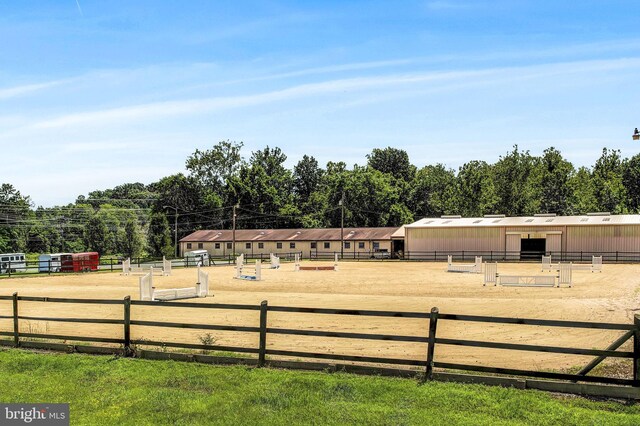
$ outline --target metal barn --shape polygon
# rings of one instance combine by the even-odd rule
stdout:
[[[463,218],[459,216],[444,216],[440,218],[426,218],[405,226],[405,258],[443,260],[449,254],[463,258],[483,255],[487,260],[514,260],[539,259],[543,255],[550,255],[555,259],[569,261],[590,261],[592,255],[603,256],[605,261],[634,262],[640,261],[640,215],[611,215],[607,213],[593,213],[580,216],[557,216],[550,214],[544,214],[527,217],[506,217],[502,215],[491,215],[475,218]]]

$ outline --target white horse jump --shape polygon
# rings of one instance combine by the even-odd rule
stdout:
[[[126,259],[122,264],[122,271],[121,275],[145,275],[149,273],[158,276],[170,276],[172,271],[172,267],[171,260],[167,260],[163,255],[163,264],[162,268],[155,268],[152,266],[143,265],[139,266],[131,266],[130,258]]]
[[[280,258],[272,253],[270,253],[270,269],[279,269],[280,267]]]
[[[592,260],[591,264],[574,264],[572,268],[575,270],[585,270],[593,272],[602,272],[603,263],[602,262],[602,256],[592,256]]]
[[[338,271],[338,255],[336,252],[334,255],[334,262],[333,266],[326,265],[310,266],[300,266],[300,254],[296,252],[295,257],[295,262],[294,269],[295,271],[312,270],[319,271],[323,270],[327,270]]]
[[[572,288],[572,265],[568,263],[559,264],[559,275],[500,275],[497,270],[497,263],[485,263],[484,287],[488,284],[507,286],[532,287],[559,287],[564,285]],[[556,286],[556,279],[558,280]]]
[[[257,281],[261,281],[261,261],[256,259],[254,274],[255,275],[243,274],[243,270],[245,269],[244,260],[244,255],[242,255],[237,258],[236,265],[236,276],[233,278],[244,280]]]
[[[543,254],[542,259],[542,266],[541,270],[544,271],[548,271],[557,270],[559,264],[553,264],[552,265],[551,256],[544,256]]]
[[[454,264],[452,260],[452,255],[448,255],[448,263],[447,272],[461,272],[478,273],[482,273],[482,256],[475,256],[475,264]]]
[[[498,276],[497,269],[497,262],[493,262],[495,263],[485,263],[484,284],[485,287],[488,284],[493,284],[494,286],[497,285],[497,280]]]
[[[198,269],[198,280],[194,287],[157,290],[153,285],[153,274],[151,272],[139,278],[140,294],[140,299],[144,301],[161,301],[194,298],[202,298],[208,296],[209,288],[208,273],[201,271],[199,266]]]
[[[578,270],[585,270],[593,272],[602,272],[602,256],[592,256],[592,264],[572,264],[572,269],[577,271]],[[542,256],[542,270],[554,270],[559,271],[562,264],[555,264],[551,263],[551,256]]]

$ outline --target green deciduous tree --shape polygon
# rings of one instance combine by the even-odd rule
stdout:
[[[457,177],[457,181],[459,194],[458,203],[459,207],[457,210],[461,215],[469,217],[477,217],[490,213],[494,213],[495,207],[498,201],[494,184],[491,167],[485,161],[471,161],[460,167]]]
[[[604,148],[601,156],[596,162],[593,169],[593,182],[595,190],[595,195],[598,205],[599,210],[618,214],[626,212],[626,190],[623,181],[623,168],[619,150],[611,150]]]
[[[153,213],[150,218],[147,240],[149,254],[153,257],[159,257],[163,256],[172,257],[174,256],[174,251],[171,240],[171,230],[166,216],[161,213]]]
[[[459,212],[458,193],[455,174],[453,170],[445,168],[441,163],[434,165],[428,165],[417,171],[416,175],[411,185],[411,190],[409,200],[409,204],[412,210],[417,217],[435,217],[445,214],[456,214]]]
[[[544,150],[544,154],[539,163],[540,185],[539,197],[540,213],[556,213],[560,215],[564,215],[571,214],[572,210],[571,206],[573,193],[569,184],[574,171],[573,165],[564,159],[559,151],[552,147]]]
[[[536,180],[537,177],[535,173],[537,159],[531,156],[528,151],[519,151],[516,144],[512,151],[505,156],[501,156],[499,160],[493,167],[493,171],[494,183],[498,200],[495,209],[497,213],[501,213],[511,216],[516,216],[531,215],[538,212],[540,201],[538,197],[538,186]]]
[[[416,167],[411,164],[407,152],[401,149],[389,147],[382,149],[374,148],[371,153],[366,156],[368,160],[368,166],[381,172],[390,174],[399,180],[409,181],[413,178],[416,172]]]

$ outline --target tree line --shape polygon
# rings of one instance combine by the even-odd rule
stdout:
[[[10,183],[0,184],[0,252],[58,252],[97,251],[103,255],[170,257],[174,252],[176,230],[179,239],[198,229],[231,229],[235,209],[237,229],[300,228],[339,227],[344,209],[344,225],[348,227],[370,227],[399,226],[422,218],[453,214],[470,217],[494,214],[521,216],[543,213],[567,215],[606,211],[616,214],[640,212],[640,155],[622,159],[619,150],[605,149],[592,167],[575,167],[551,146],[539,157],[515,147],[492,164],[475,160],[467,162],[456,171],[440,163],[419,168],[412,164],[406,151],[394,148],[373,149],[366,157],[366,165],[354,165],[350,168],[342,161],[328,163],[323,168],[314,157],[305,155],[290,169],[284,166],[288,156],[278,147],[257,150],[247,159],[242,156],[243,142],[221,141],[208,150],[197,150],[186,159],[186,173],[173,174],[151,184],[129,183],[79,196],[74,203],[50,208],[34,207],[29,196],[22,194]]]

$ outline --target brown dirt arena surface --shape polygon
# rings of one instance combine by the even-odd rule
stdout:
[[[293,271],[293,264],[284,262],[279,270],[263,269],[263,282],[234,280],[235,269],[231,266],[202,268],[209,273],[211,297],[188,301],[226,303],[257,304],[266,299],[270,305],[305,307],[429,312],[434,306],[446,313],[603,322],[632,323],[634,313],[640,313],[640,265],[604,265],[602,273],[573,271],[574,288],[539,288],[483,287],[483,274],[447,273],[445,263],[390,262],[340,262],[338,271]],[[533,326],[441,321],[438,325],[438,337],[603,349],[624,332]],[[16,291],[22,296],[37,296],[121,299],[127,295],[139,299],[138,276],[121,276],[116,272],[0,279],[0,295],[10,295]],[[428,320],[417,319],[362,317],[269,312],[269,327],[426,336],[428,332]],[[592,357],[439,345],[436,349],[436,361],[483,365],[496,367],[557,370],[586,364]],[[418,359],[425,359],[427,344],[278,335],[268,334],[268,348],[341,354]],[[132,306],[132,319],[195,323],[258,326],[258,311],[175,308],[157,307]],[[122,307],[34,302],[20,302],[20,315],[122,319]],[[27,320],[21,322],[21,331],[26,332],[120,338],[123,326],[78,324]],[[133,326],[131,338],[199,343],[206,331]],[[159,288],[193,287],[197,276],[195,268],[173,269],[173,276],[154,278],[154,285]],[[218,345],[258,347],[258,334],[212,331]],[[548,275],[553,273],[540,271],[540,264],[498,264],[500,274]],[[11,301],[0,301],[0,315],[11,315]],[[0,331],[12,331],[12,320],[0,319]]]

